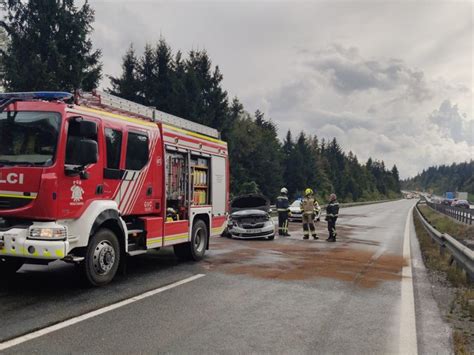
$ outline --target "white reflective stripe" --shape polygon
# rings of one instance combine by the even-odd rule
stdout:
[[[124,180],[123,184],[127,186],[126,187],[122,192],[120,198],[120,199],[119,209],[122,213],[124,208],[126,200],[128,197],[132,188],[133,188],[134,180],[133,182],[134,171],[131,171],[127,170],[124,176]]]
[[[136,185],[139,172],[135,171],[127,171],[127,178],[131,180],[129,184],[129,189],[125,192],[125,196],[121,199],[119,209],[122,213],[124,213],[128,205],[130,198],[131,197]]]
[[[130,211],[132,210],[132,206],[133,206],[137,198],[140,194],[140,189],[141,181],[145,178],[147,170],[142,170],[144,171],[139,172],[138,176],[132,187],[131,192],[129,196],[129,200],[127,202],[125,207],[124,208],[124,214],[126,214]]]
[[[120,183],[119,187],[115,196],[115,201],[119,207],[123,195],[129,183],[129,181],[123,181],[123,179]],[[120,208],[119,209],[120,211]]]
[[[120,187],[118,192],[115,198],[115,200],[117,203],[119,210],[121,211],[120,207],[125,193],[129,184],[130,184],[130,181],[125,180],[126,175],[127,177],[128,171],[126,171],[120,183]]]

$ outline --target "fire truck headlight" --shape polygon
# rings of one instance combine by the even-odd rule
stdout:
[[[35,228],[30,228],[29,237],[29,239],[33,239],[54,240],[65,240],[67,235],[66,228],[62,227],[48,228],[41,228],[33,227]]]

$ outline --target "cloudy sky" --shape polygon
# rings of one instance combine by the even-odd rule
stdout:
[[[131,42],[140,53],[146,43],[155,43],[162,34],[174,50],[206,49],[215,65],[219,65],[224,77],[223,85],[230,97],[237,96],[250,113],[259,108],[278,125],[281,138],[290,127],[296,134],[300,130],[326,138],[337,137],[344,149],[354,151],[361,161],[371,157],[384,160],[388,166],[396,163],[403,178],[411,176],[431,165],[464,161],[474,158],[473,88],[474,22],[474,1],[458,1],[299,1],[111,1],[91,0],[91,4],[96,10],[94,45],[103,50],[104,74],[120,74],[121,57]],[[101,86],[108,87],[105,79]]]

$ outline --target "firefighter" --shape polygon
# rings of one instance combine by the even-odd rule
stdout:
[[[318,203],[313,197],[313,190],[308,187],[305,191],[305,196],[301,203],[301,209],[303,213],[302,219],[304,235],[303,239],[309,239],[309,233],[311,230],[311,234],[314,239],[315,240],[319,239],[316,233],[315,229],[315,225],[314,221],[316,216],[319,215],[320,208]]]
[[[327,240],[329,242],[335,242],[336,240],[337,233],[336,232],[336,223],[338,216],[339,208],[339,204],[337,200],[337,196],[333,193],[332,192],[329,199],[329,203],[326,208],[326,218],[325,218],[328,224],[328,228],[329,236]]]
[[[280,190],[281,194],[277,198],[276,206],[278,214],[278,225],[279,227],[278,232],[279,236],[291,236],[288,232],[288,223],[289,209],[288,190],[284,187]]]
[[[176,210],[170,207],[168,208],[167,209],[167,215],[166,222],[171,222],[179,220],[178,214]]]

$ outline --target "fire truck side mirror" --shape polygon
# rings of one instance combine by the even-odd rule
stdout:
[[[67,155],[67,162],[65,166],[65,174],[68,176],[75,176],[79,175],[83,179],[88,179],[88,174],[85,169],[86,166],[92,164],[97,163],[98,159],[98,146],[97,142],[91,139],[79,138],[77,139],[71,139],[70,146]]]

